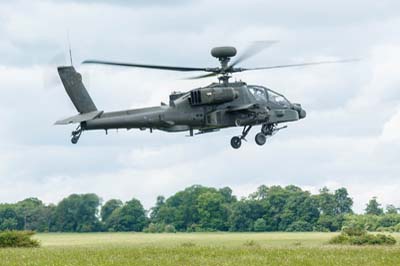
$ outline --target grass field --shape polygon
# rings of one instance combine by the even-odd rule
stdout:
[[[14,266],[37,265],[132,265],[283,265],[400,265],[400,244],[390,247],[372,247],[336,246],[328,245],[327,241],[335,234],[329,233],[194,233],[163,234],[119,233],[56,234],[39,234],[34,236],[42,242],[42,248],[26,249],[0,249],[0,265]],[[393,234],[399,242],[400,234]]]

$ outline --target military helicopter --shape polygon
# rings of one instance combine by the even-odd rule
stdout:
[[[159,106],[111,112],[106,112],[98,110],[88,93],[82,81],[81,75],[71,66],[58,67],[58,72],[64,87],[79,114],[56,122],[57,125],[64,125],[72,123],[79,123],[78,127],[72,133],[71,142],[76,145],[83,131],[98,130],[120,129],[160,130],[168,132],[179,132],[188,131],[190,136],[214,132],[224,128],[235,127],[243,127],[241,134],[230,139],[231,146],[235,149],[239,148],[253,126],[261,125],[261,131],[255,135],[255,142],[259,145],[264,145],[268,137],[287,127],[280,124],[306,118],[306,111],[297,103],[292,103],[283,95],[271,89],[258,85],[249,85],[242,81],[230,82],[231,74],[243,71],[272,69],[347,62],[355,60],[347,60],[329,61],[250,68],[236,67],[241,62],[257,53],[274,42],[262,42],[252,46],[230,64],[231,58],[237,55],[237,50],[232,46],[216,47],[211,50],[211,55],[219,60],[221,66],[210,68],[151,65],[115,62],[96,60],[85,60],[82,64],[96,64],[188,72],[202,71],[209,73],[191,78],[196,79],[217,76],[218,81],[204,87],[196,88],[186,92],[173,92],[169,97],[169,105],[163,103]]]

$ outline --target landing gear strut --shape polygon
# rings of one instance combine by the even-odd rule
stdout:
[[[263,133],[263,134],[268,136],[272,136],[272,133],[273,135],[275,129],[275,125],[273,124],[263,124],[261,129],[261,133]]]
[[[80,137],[83,131],[81,127],[82,126],[78,126],[75,131],[72,132],[72,136],[71,140],[72,144],[77,144]]]
[[[261,130],[262,133],[267,136],[271,136],[275,134],[277,132],[283,129],[287,128],[287,126],[283,126],[278,128],[276,124],[263,124]]]
[[[244,126],[241,136],[238,136],[232,137],[231,142],[231,146],[235,149],[237,149],[241,147],[242,140],[244,140],[246,141],[245,137],[246,137],[252,127],[251,125],[247,126]]]
[[[277,124],[263,124],[261,130],[262,131],[255,135],[255,141],[258,145],[262,146],[266,143],[267,137],[273,136],[277,131],[287,128],[287,126],[279,127],[278,129]],[[231,145],[234,149],[238,149],[241,147],[242,141],[242,140],[246,140],[246,137],[252,127],[251,125],[246,125],[248,126],[244,126],[241,136],[236,136],[231,139]]]
[[[261,132],[256,135],[255,138],[255,142],[259,145],[261,146],[265,144],[266,142],[267,137],[273,136],[277,131],[287,128],[287,126],[284,126],[279,128],[278,129],[276,124],[263,124],[261,130]]]

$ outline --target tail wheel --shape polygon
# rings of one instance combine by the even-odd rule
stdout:
[[[235,136],[235,138],[234,136],[231,140],[231,146],[235,149],[236,149],[240,148],[241,145],[241,141],[242,142],[240,137]]]
[[[82,127],[79,125],[76,130],[72,132],[72,136],[71,141],[72,144],[77,144],[81,135],[83,131]]]
[[[266,137],[263,133],[259,132],[261,133],[256,134],[255,138],[255,142],[259,145],[261,146],[265,144],[266,142]]]
[[[77,144],[79,139],[79,137],[75,136],[71,138],[71,143],[73,144]]]

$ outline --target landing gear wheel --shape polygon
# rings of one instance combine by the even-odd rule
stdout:
[[[231,146],[235,149],[236,149],[240,148],[241,144],[241,138],[236,136],[234,137],[232,137],[231,142]]]
[[[261,146],[265,144],[266,142],[266,137],[263,133],[259,132],[261,133],[256,134],[255,138],[255,142],[259,145]]]
[[[76,130],[72,132],[72,136],[71,141],[72,144],[77,144],[81,135],[83,131],[81,127],[79,125]]]
[[[73,144],[77,144],[78,143],[79,137],[75,136],[74,135],[71,139],[71,143]]]

